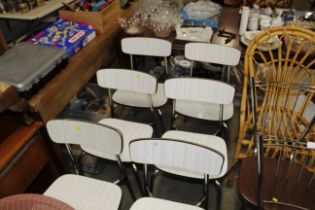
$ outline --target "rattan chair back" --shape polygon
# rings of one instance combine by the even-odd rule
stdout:
[[[256,130],[268,137],[286,139],[299,139],[315,114],[314,94],[315,92],[315,33],[311,31],[296,27],[286,26],[269,30],[257,36],[246,49],[243,90],[240,114],[240,130],[235,155],[236,159],[241,159],[253,155],[254,151],[254,141],[253,134]],[[315,141],[315,128],[313,126],[305,137],[306,141],[311,142]],[[280,148],[276,149],[269,149],[271,157],[275,157],[279,154]],[[312,162],[314,160],[315,154],[313,154]]]

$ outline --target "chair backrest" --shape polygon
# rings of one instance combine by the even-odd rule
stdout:
[[[219,152],[210,148],[205,147],[188,142],[180,140],[172,139],[165,139],[161,138],[159,139],[140,139],[134,140],[129,144],[130,156],[132,161],[136,163],[147,164],[153,164],[162,167],[178,169],[188,171],[195,173],[207,174],[210,177],[216,177],[220,174],[223,167],[224,160],[224,156]]]
[[[122,151],[123,146],[122,135],[119,131],[115,129],[108,126],[96,123],[83,121],[79,120],[65,119],[55,119],[48,121],[46,126],[50,137],[52,141],[56,143],[71,144],[76,144],[87,147],[92,150],[93,149],[107,153],[111,155],[119,155]]]
[[[229,104],[233,102],[234,95],[235,91],[234,87],[226,83],[219,81],[207,79],[195,78],[176,78],[172,79],[165,80],[164,88],[166,97],[177,100],[186,100],[202,102],[221,104]]]
[[[162,39],[153,38],[139,37],[133,37],[129,38],[125,38],[121,40],[121,43],[122,51],[127,54],[138,55],[148,56],[163,57],[167,57],[171,55],[172,46],[170,42]]]
[[[190,60],[195,61],[206,62],[216,64],[232,66],[236,66],[239,62],[241,53],[240,51],[234,48],[227,47],[225,46],[212,44],[204,43],[189,43],[185,45],[185,57]]]
[[[245,55],[244,82],[241,105],[240,130],[238,144],[236,148],[236,157],[242,158],[253,154],[254,148],[254,135],[249,135],[256,126],[258,132],[271,137],[276,137],[280,139],[300,139],[304,129],[309,125],[315,113],[315,107],[312,101],[315,93],[315,82],[314,73],[315,55],[314,32],[302,28],[286,26],[272,29],[258,35],[255,39],[248,47]],[[311,128],[310,132],[304,139],[310,142],[314,142],[315,138],[311,134],[315,132],[315,128]],[[271,152],[276,156],[272,149]]]
[[[151,94],[155,93],[157,89],[157,79],[153,76],[149,74],[142,72],[132,70],[122,69],[100,69],[102,70],[98,70],[96,74],[97,78],[97,82],[99,86],[106,88],[112,89],[116,89],[130,91],[142,93]]]

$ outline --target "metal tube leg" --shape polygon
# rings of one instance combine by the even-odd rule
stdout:
[[[76,173],[76,174],[80,175],[82,174],[78,163],[75,159],[71,151],[71,148],[69,144],[65,144],[67,150],[69,155],[74,169]]]
[[[141,192],[142,196],[145,196],[146,192],[145,194],[145,191],[144,187],[141,182],[141,178],[138,172],[138,170],[135,164],[132,164],[132,170],[136,179],[136,181]]]
[[[155,177],[158,173],[160,171],[156,170],[155,171],[151,177],[150,182],[150,188],[153,195],[154,189],[154,181]]]
[[[149,186],[149,182],[148,169],[147,165],[145,163],[144,168],[144,186],[146,194],[147,195],[151,197],[152,197],[152,193]]]
[[[136,197],[131,186],[128,175],[127,174],[126,170],[124,166],[121,161],[119,156],[117,156],[117,160],[118,166],[123,176],[123,179],[121,180],[125,180],[126,178],[126,185],[134,201],[136,200]]]
[[[231,66],[228,66],[227,69],[227,83],[231,84],[230,83],[230,78]]]
[[[209,201],[209,195],[208,197],[209,193],[209,181],[208,183],[209,179],[208,174],[205,174],[204,177],[204,194],[205,198],[204,203],[204,208],[207,210],[209,210],[209,203],[208,205]]]
[[[222,194],[222,190],[221,183],[219,181],[215,181],[215,183],[217,190],[217,208],[215,209],[220,210],[221,208],[221,204]]]
[[[126,183],[126,185],[130,193],[130,195],[131,195],[133,200],[136,201],[137,199],[133,190],[131,186],[130,181],[126,173],[125,175],[126,180],[127,178]]]

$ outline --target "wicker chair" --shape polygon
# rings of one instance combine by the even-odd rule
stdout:
[[[268,136],[278,137],[284,139],[297,139],[305,127],[307,127],[315,113],[314,95],[315,91],[315,33],[311,31],[300,28],[289,26],[272,29],[261,34],[255,38],[246,50],[245,59],[244,79],[240,115],[240,130],[237,144],[235,152],[235,161],[254,155],[253,126],[253,118],[251,100],[257,105],[256,115],[257,131]],[[306,137],[306,141],[315,141],[315,129],[313,125]],[[272,157],[276,157],[279,151],[277,148],[270,151]],[[250,90],[248,84],[252,82],[254,88]],[[314,152],[312,160],[314,163],[315,157]]]

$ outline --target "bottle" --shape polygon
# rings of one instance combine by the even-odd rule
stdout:
[[[239,35],[241,35],[242,36],[247,29],[248,22],[250,10],[250,8],[246,6],[245,6],[242,8],[241,19],[239,31]]]

